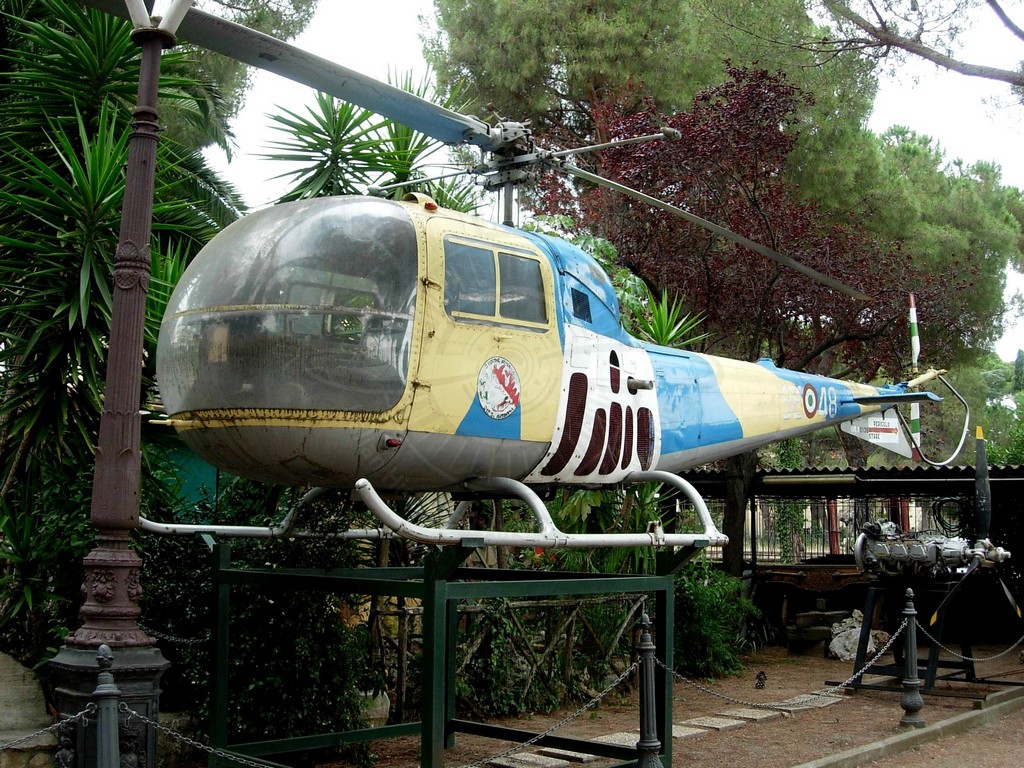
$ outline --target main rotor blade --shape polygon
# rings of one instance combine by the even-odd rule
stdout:
[[[194,8],[184,17],[177,32],[178,37],[199,46],[324,92],[393,120],[447,144],[455,145],[467,143],[489,149],[498,145],[498,140],[492,137],[489,125],[476,117],[460,114],[373,78],[307,52],[278,39]],[[84,4],[128,20],[129,16],[124,0],[81,0]]]
[[[556,166],[576,177],[609,188],[670,213],[775,261],[839,292],[862,301],[870,301],[871,297],[858,290],[813,269],[787,256],[683,209],[634,189],[581,169],[569,163],[564,163]]]

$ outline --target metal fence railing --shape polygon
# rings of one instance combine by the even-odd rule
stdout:
[[[895,522],[902,530],[934,530],[950,535],[961,534],[961,521],[970,510],[970,501],[961,497],[885,497],[871,498],[777,497],[761,496],[752,500],[745,516],[744,559],[764,562],[795,563],[829,556],[852,555],[855,542],[866,522],[883,520]],[[724,501],[708,498],[708,507],[717,524],[721,525],[724,514]],[[680,517],[684,525],[692,513],[681,504]],[[714,559],[721,556],[721,549],[710,554]]]

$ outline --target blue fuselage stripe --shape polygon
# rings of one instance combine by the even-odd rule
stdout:
[[[741,438],[743,434],[742,426],[722,395],[713,369],[703,358],[657,347],[649,347],[648,351],[652,359],[658,383],[657,391],[662,435],[662,454],[669,454],[711,444],[715,444]]]

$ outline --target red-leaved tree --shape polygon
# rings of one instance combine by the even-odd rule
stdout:
[[[690,111],[665,116],[649,104],[628,113],[614,103],[595,118],[604,135],[623,138],[653,133],[668,125],[681,133],[679,141],[635,144],[602,152],[596,160],[596,172],[684,209],[800,261],[873,297],[870,303],[851,298],[675,216],[602,187],[572,188],[556,176],[548,179],[540,201],[547,212],[567,214],[616,245],[621,260],[659,293],[663,288],[685,298],[691,310],[705,314],[705,351],[751,360],[769,356],[780,366],[850,379],[899,378],[908,370],[909,346],[906,313],[908,291],[916,293],[935,331],[942,319],[941,339],[963,334],[971,322],[962,299],[972,282],[970,268],[941,275],[930,274],[895,244],[879,242],[854,221],[841,224],[827,220],[785,180],[786,160],[800,131],[814,128],[800,122],[801,106],[808,98],[781,77],[762,70],[731,68],[729,81],[698,95]],[[743,542],[743,519],[757,458],[746,454],[727,461],[727,499],[724,532],[736,541]],[[726,565],[734,574],[743,570],[741,546],[726,548]],[[637,100],[626,97],[617,104],[636,104]],[[853,463],[864,458],[848,454]]]
[[[779,75],[760,70],[731,68],[729,81],[699,94],[690,111],[665,116],[648,104],[626,116],[613,104],[596,117],[607,135],[622,138],[653,133],[668,125],[682,133],[678,141],[631,145],[600,153],[596,168],[602,175],[657,197],[783,253],[874,297],[869,303],[853,299],[670,214],[601,187],[571,190],[555,178],[548,181],[542,203],[548,211],[566,213],[615,244],[623,262],[658,291],[664,288],[685,297],[691,309],[706,314],[706,350],[752,360],[769,356],[780,366],[857,379],[901,375],[909,354],[906,323],[907,292],[919,294],[919,303],[947,321],[946,333],[958,333],[957,322],[971,322],[957,309],[956,294],[970,286],[971,274],[968,268],[939,278],[918,267],[896,244],[878,242],[854,222],[830,223],[785,180],[786,159],[800,131],[814,128],[799,122],[800,106],[809,99]]]

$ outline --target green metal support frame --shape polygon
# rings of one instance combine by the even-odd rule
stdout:
[[[690,548],[659,559],[658,575],[609,575],[461,567],[473,548],[449,547],[428,555],[423,568],[293,569],[243,569],[230,566],[230,544],[219,542],[214,545],[216,608],[211,696],[211,747],[272,766],[279,765],[267,759],[278,755],[420,734],[422,768],[444,768],[443,750],[453,747],[458,732],[518,743],[534,740],[538,733],[456,718],[455,706],[456,602],[466,599],[643,593],[653,594],[656,655],[664,664],[655,674],[658,738],[662,745],[659,757],[664,768],[671,768],[672,685],[674,616],[673,573],[698,551]],[[424,641],[423,690],[439,692],[422,703],[421,721],[332,733],[255,742],[229,744],[227,732],[230,592],[234,585],[258,586],[271,584],[278,588],[315,589],[352,594],[405,597],[422,600]],[[619,760],[622,766],[637,766],[640,755],[635,748],[551,734],[536,739],[535,744]]]

